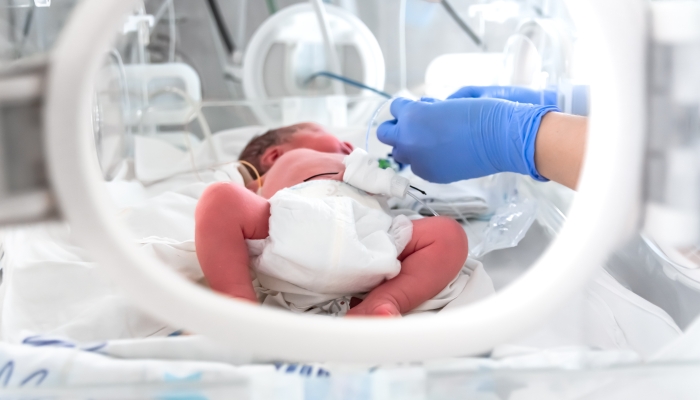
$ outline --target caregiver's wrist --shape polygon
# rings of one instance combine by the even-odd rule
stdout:
[[[536,169],[541,176],[559,183],[573,189],[577,186],[585,150],[587,130],[587,118],[558,112],[550,112],[542,117],[535,141],[534,165]]]

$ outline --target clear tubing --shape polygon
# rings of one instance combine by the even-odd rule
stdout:
[[[365,147],[365,151],[369,153],[369,140],[371,131],[374,123],[376,119],[381,112],[385,107],[385,106],[393,101],[396,97],[389,99],[384,102],[379,106],[370,119],[366,133]]]
[[[176,29],[176,21],[174,5],[174,0],[164,0],[160,7],[156,12],[154,16],[154,26],[157,26],[165,14],[166,10],[168,12],[169,24],[169,43],[168,62],[175,62],[175,56],[176,38],[177,34]],[[150,34],[152,35],[155,31],[155,28]]]
[[[146,55],[146,48],[150,41],[150,27],[147,21],[143,20],[138,22],[138,26],[136,31],[136,35],[138,48],[137,47],[138,61],[139,64],[147,64]],[[138,15],[142,16],[146,15],[145,8],[141,6],[138,11]]]
[[[339,58],[336,49],[334,41],[330,31],[330,26],[325,6],[321,0],[309,0],[314,10],[317,17],[319,28],[323,38],[327,61],[331,72],[338,75],[342,75]],[[341,95],[345,94],[344,88],[341,82],[333,80],[332,83],[335,94]]]
[[[457,208],[448,201],[442,199],[436,198],[432,198],[433,201],[437,201],[442,203],[451,208],[458,217],[458,219],[462,221],[463,224],[469,225],[467,217]],[[435,210],[428,206],[428,204],[422,201],[416,196],[410,192],[406,193],[414,199],[418,201],[421,205],[425,207],[435,216],[439,216]]]
[[[483,52],[484,50],[484,45],[481,39],[458,14],[447,0],[441,0],[440,2],[445,10],[450,16],[457,24],[472,40]]]
[[[399,78],[400,92],[407,91],[407,61],[406,38],[406,14],[407,0],[401,0],[399,9],[398,34],[399,41],[398,45],[399,55]]]
[[[131,112],[131,108],[127,77],[124,65],[123,60],[120,54],[116,49],[111,49],[110,54],[116,61],[118,66],[120,78],[123,82],[123,88],[122,92],[123,100],[123,105],[122,105],[125,109],[123,115],[128,116]],[[125,121],[126,130],[129,137],[131,136],[132,132],[131,125],[129,121]],[[126,143],[131,143],[128,139]]]
[[[46,41],[46,29],[47,25],[46,20],[47,14],[42,6],[42,9],[37,9],[35,13],[34,19],[36,42],[37,50],[44,52],[47,46]]]
[[[387,93],[369,86],[362,83],[349,78],[326,71],[321,71],[311,75],[311,76],[304,81],[304,85],[307,85],[317,77],[322,76],[340,81],[348,85],[371,91],[388,99],[393,97]]]
[[[460,223],[465,231],[467,235],[470,239],[468,253],[470,257],[474,257],[474,249],[481,245],[481,243],[477,243],[476,246],[472,246],[472,242],[476,237],[482,243],[484,239],[483,236],[484,236],[481,232],[477,231],[467,219],[461,211],[448,201],[441,199],[435,199],[436,200],[443,203],[453,210],[459,217],[461,221]]]
[[[187,146],[192,169],[197,179],[201,182],[203,182],[203,180],[199,174],[199,170],[196,165],[193,148],[191,142],[188,132],[183,132],[183,134]]]
[[[214,157],[216,164],[220,163],[220,157],[216,148],[213,142],[213,136],[207,121],[201,110],[201,108],[187,93],[180,89],[175,87],[166,87],[157,91],[151,95],[151,97],[163,93],[173,93],[178,95],[186,101],[190,106],[199,123],[200,126],[205,137],[208,141],[210,149]],[[189,139],[189,135],[185,134],[186,143],[190,151],[193,168],[196,174],[197,171],[192,151],[192,147]]]
[[[244,49],[246,44],[247,11],[248,5],[248,0],[243,0],[239,2],[239,8],[238,13],[239,17],[237,25],[238,29],[237,35],[237,39],[236,43],[238,44],[237,51],[241,53]]]
[[[407,192],[407,195],[417,201],[426,208],[435,216],[439,216],[439,214],[435,211],[433,209],[411,192]]]
[[[442,199],[434,198],[432,200],[443,203],[453,210],[459,217],[458,221],[463,227],[468,236],[472,237],[478,237],[480,236],[479,232],[475,231],[474,229],[462,212],[448,201]],[[421,205],[427,208],[433,215],[438,216],[437,212],[436,212],[424,202],[417,198],[416,196],[409,192],[408,194],[414,199],[418,201]],[[470,245],[469,254],[471,256],[473,256],[473,250]]]
[[[188,151],[189,156],[192,169],[197,179],[201,182],[204,182],[199,174],[200,168],[197,167],[196,162],[194,157],[194,153],[190,138],[188,132],[183,132],[183,134]],[[174,93],[180,96],[187,101],[191,107],[195,104],[190,97],[183,91],[177,88],[171,87],[167,87],[163,89],[156,92],[151,96],[154,96],[163,93]],[[206,121],[202,122],[200,120],[200,125],[205,133],[206,137],[206,132],[203,125],[206,125],[208,130],[208,125]],[[195,111],[199,120],[200,112]],[[216,152],[214,152],[215,158],[216,156]],[[193,107],[193,110],[197,109]],[[211,134],[210,130],[208,134]]]
[[[174,0],[168,0],[169,8],[168,6],[169,20],[169,48],[168,59],[170,63],[175,62],[176,42],[177,37],[176,26],[176,21],[174,4]]]
[[[169,4],[167,4],[173,0],[164,0],[163,2],[157,11],[154,16],[154,26],[157,25],[162,18],[165,14],[165,13],[168,9]]]
[[[457,209],[453,204],[448,201],[441,199],[437,198],[433,198],[433,200],[440,202],[451,208],[463,223],[468,225],[469,223],[467,219],[462,212]],[[429,209],[431,212],[435,212],[433,211]]]
[[[146,55],[146,48],[150,39],[150,34],[148,22],[142,21],[138,23],[138,27],[136,31],[137,46],[138,64],[143,65],[147,64]],[[142,110],[147,110],[149,107],[149,103],[148,88],[145,80],[141,82]],[[139,133],[143,135],[146,133],[143,128],[143,124],[139,124]],[[145,15],[145,10],[143,6],[141,6],[138,11],[139,15]]]
[[[34,23],[35,7],[30,7],[27,13],[24,23],[22,37],[17,46],[16,44],[16,51],[18,56],[20,57],[24,56],[24,52],[26,43],[29,38],[30,30],[33,25],[38,25]]]

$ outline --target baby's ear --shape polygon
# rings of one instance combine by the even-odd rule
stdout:
[[[274,164],[284,153],[284,152],[281,146],[271,146],[264,151],[260,158],[260,165],[264,171],[269,170]]]

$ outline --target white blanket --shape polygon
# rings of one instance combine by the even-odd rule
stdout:
[[[6,238],[6,254],[2,261],[5,293],[0,324],[3,340],[16,342],[29,333],[59,335],[86,342],[114,339],[139,338],[170,334],[179,327],[169,327],[134,308],[94,263],[88,262],[81,249],[71,243],[68,229],[64,226],[11,230]],[[647,356],[682,334],[671,318],[662,310],[623,287],[602,270],[600,275],[579,295],[538,330],[516,344],[531,348],[576,345],[602,349],[630,349]],[[197,196],[206,185],[195,182],[179,191],[165,193],[124,209],[123,219],[134,228],[135,248],[162,258],[174,268],[194,280],[201,278],[194,251],[192,218]],[[489,295],[486,284],[470,288],[456,303],[463,304]]]
[[[70,231],[64,224],[11,230],[5,239],[5,256],[0,262],[3,272],[0,332],[3,341],[21,343],[27,336],[37,334],[67,337],[81,343],[108,340],[130,340],[128,348],[139,347],[141,351],[130,354],[136,358],[159,357],[155,343],[183,343],[157,337],[172,334],[178,327],[170,327],[135,308],[70,239]],[[635,295],[608,276],[601,275],[586,290],[536,331],[514,343],[517,347],[500,347],[500,354],[522,354],[559,346],[581,346],[587,348],[623,351],[632,350],[641,355],[647,355],[680,335],[680,331],[670,317],[657,307]],[[175,175],[146,186],[134,181],[112,182],[109,186],[123,211],[122,218],[133,229],[135,249],[154,254],[194,281],[201,278],[201,271],[195,265],[192,217],[197,198],[206,185],[191,173],[179,173],[167,170],[164,176]],[[64,354],[48,353],[41,349],[26,349],[3,344],[0,350],[0,369],[9,360],[26,360],[28,367],[15,377],[25,379],[35,371],[31,366],[44,366],[39,362],[53,363],[58,370],[66,367],[66,362],[76,356],[75,350],[64,350]],[[491,294],[487,284],[477,286],[477,282],[491,282],[483,268],[475,268],[461,295],[446,307],[453,307],[468,304]],[[206,182],[238,179],[234,168],[223,166],[218,169],[202,171],[198,175]],[[193,359],[206,358],[206,351],[196,345],[182,358]],[[80,357],[79,362],[95,366],[106,365],[104,359]],[[163,371],[159,365],[148,363],[150,370]],[[128,375],[117,375],[120,382],[129,382]],[[117,369],[127,364],[111,363]],[[40,378],[40,374],[31,378],[32,383]],[[145,363],[132,363],[134,369]],[[188,371],[175,376],[188,376]],[[56,384],[66,383],[57,379]],[[110,355],[128,357],[115,353]]]
[[[229,363],[213,362],[167,360],[147,359],[122,359],[105,355],[109,344],[103,343],[101,347],[81,348],[67,341],[34,338],[34,343],[22,344],[12,344],[0,341],[0,377],[3,388],[64,388],[89,387],[99,385],[113,385],[120,386],[129,385],[184,382],[195,383],[219,383],[238,384],[249,381],[251,377],[261,378],[275,373],[275,367],[271,365],[234,366]],[[221,353],[221,347],[216,348]]]
[[[28,334],[47,334],[66,337],[83,342],[103,340],[165,336],[177,331],[179,327],[170,327],[133,306],[97,265],[91,262],[83,250],[71,242],[69,229],[65,224],[10,230],[6,239],[6,257],[1,261],[5,273],[3,285],[5,289],[0,326],[3,341],[16,342]],[[122,190],[128,191],[129,196],[122,196],[120,217],[133,233],[134,249],[157,257],[193,281],[204,278],[196,257],[194,242],[194,211],[199,197],[208,183],[197,182],[192,176],[189,184],[177,190],[170,190],[153,197],[138,190],[132,184],[110,183],[115,194]],[[493,285],[485,272],[470,288],[466,298],[483,297],[493,293]],[[468,273],[457,281],[464,288],[469,278]],[[462,291],[453,291],[451,299],[457,298]],[[209,177],[214,182],[217,173],[211,173]]]
[[[440,215],[447,216],[455,219],[477,217],[487,214],[493,210],[489,205],[490,192],[487,185],[489,179],[475,179],[456,182],[449,184],[439,184],[428,182],[412,173],[409,166],[398,174],[408,179],[413,186],[424,191],[427,195],[418,195],[421,200]],[[391,199],[389,203],[393,208],[408,209],[418,212],[423,215],[432,215],[430,210],[412,197],[407,196],[403,199]]]

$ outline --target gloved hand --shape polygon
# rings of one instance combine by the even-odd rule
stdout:
[[[557,92],[553,90],[534,90],[523,87],[511,86],[465,86],[460,89],[448,97],[448,99],[467,98],[494,98],[507,100],[522,103],[542,105],[557,105]]]
[[[557,107],[523,104],[497,99],[463,99],[416,101],[399,98],[391,103],[391,113],[397,119],[381,124],[376,131],[379,140],[394,147],[393,156],[396,161],[411,165],[413,172],[426,180],[438,183],[446,183],[485,176],[500,172],[515,172],[528,175],[542,181],[547,180],[537,172],[534,161],[535,141],[542,117],[549,111],[558,111]]]

